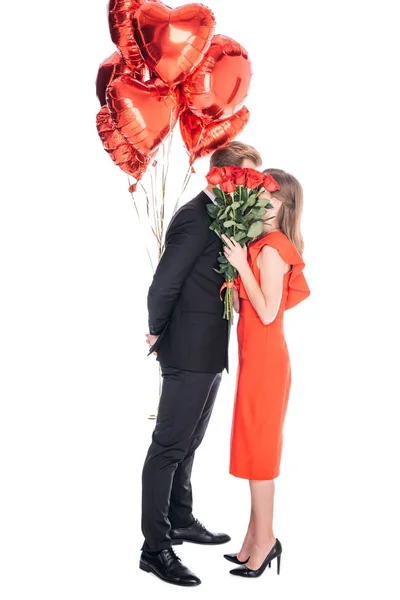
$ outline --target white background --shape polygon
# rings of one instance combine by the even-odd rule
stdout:
[[[287,314],[286,331],[292,358],[294,380],[287,419],[282,474],[277,483],[276,532],[284,547],[281,577],[270,571],[253,583],[232,578],[221,553],[238,550],[247,521],[248,495],[246,483],[228,476],[229,439],[236,361],[235,338],[232,344],[232,373],[224,381],[204,444],[199,451],[194,474],[195,514],[211,528],[228,531],[234,539],[225,547],[208,548],[185,545],[179,549],[182,558],[204,581],[199,588],[183,591],[137,570],[140,545],[140,475],[152,428],[147,416],[156,404],[157,370],[154,361],[146,358],[146,295],[150,275],[125,177],[103,151],[94,126],[98,105],[93,84],[99,63],[114,50],[108,32],[105,1],[10,3],[2,14],[2,68],[1,285],[1,569],[2,599],[119,600],[137,598],[143,584],[146,597],[229,597],[331,599],[370,596],[398,599],[398,438],[399,368],[398,229],[399,210],[398,27],[394,17],[396,2],[287,0],[277,2],[209,0],[220,31],[242,42],[252,58],[254,75],[248,105],[253,116],[241,139],[256,146],[263,154],[265,166],[287,169],[300,178],[305,192],[304,234],[311,299]],[[199,162],[185,201],[203,187],[207,160]],[[178,147],[173,166],[180,182],[187,165]]]

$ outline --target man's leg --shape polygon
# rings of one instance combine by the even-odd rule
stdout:
[[[170,368],[163,368],[163,386],[155,429],[152,437],[152,441],[144,464],[142,480],[143,484],[142,493],[142,529],[145,539],[144,550],[155,552],[171,547],[169,511],[171,490],[174,476],[179,464],[184,461],[190,449],[216,376],[212,374],[191,372]]]
[[[191,476],[195,452],[200,445],[207,429],[218,391],[221,382],[222,374],[214,375],[214,377],[203,412],[197,426],[191,445],[185,458],[178,466],[174,475],[170,500],[169,518],[172,528],[185,528],[190,526],[193,522],[192,507],[192,495]]]

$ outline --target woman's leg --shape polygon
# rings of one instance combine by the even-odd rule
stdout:
[[[249,561],[246,565],[249,568],[254,570],[259,569],[261,565],[274,545],[276,541],[273,531],[273,514],[275,485],[274,480],[268,480],[264,481],[250,481],[250,485],[252,504],[253,526],[253,538],[249,554],[251,557]]]
[[[253,543],[254,533],[254,513],[252,505],[251,510],[249,523],[245,538],[243,542],[242,547],[238,555],[238,559],[242,562],[247,561],[250,556]]]

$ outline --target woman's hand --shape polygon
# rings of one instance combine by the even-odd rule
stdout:
[[[225,256],[232,266],[236,268],[239,273],[247,264],[247,246],[242,246],[232,238],[229,238],[223,234],[222,238],[226,245],[224,249],[224,254]]]

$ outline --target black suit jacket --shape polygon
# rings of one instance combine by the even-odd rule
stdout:
[[[217,235],[209,229],[210,221],[205,206],[212,201],[203,191],[198,196],[186,204],[174,215],[166,234],[166,245],[148,294],[149,330],[151,334],[160,336],[150,352],[156,351],[161,365],[190,371],[218,373],[228,367],[228,344],[230,324],[223,317],[223,304],[220,299],[220,288],[223,283],[223,278],[213,270],[218,267],[217,259],[222,248],[221,242]]]

